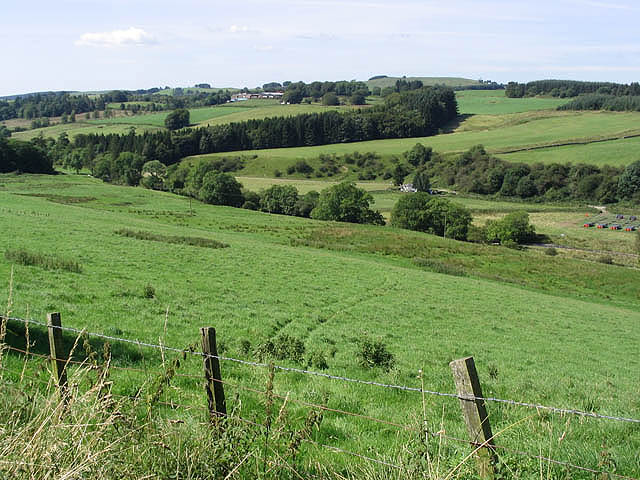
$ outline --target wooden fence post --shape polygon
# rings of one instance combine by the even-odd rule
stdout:
[[[50,350],[50,354],[53,372],[56,383],[62,398],[65,398],[67,389],[67,376],[66,372],[67,356],[64,350],[61,326],[61,318],[60,313],[48,313],[47,318],[48,331]]]
[[[477,373],[473,357],[467,357],[449,362],[453,374],[458,396],[469,398],[460,398],[460,403],[463,415],[471,441],[476,449],[479,445],[483,445],[475,454],[479,473],[482,478],[492,478],[495,473],[495,466],[498,460],[495,450],[491,428],[482,394],[480,382]]]
[[[211,327],[204,327],[200,329],[202,340],[202,351],[204,355],[204,370],[206,382],[205,388],[207,394],[209,411],[212,418],[215,417],[226,416],[226,406],[223,385],[221,381],[221,375],[217,349],[215,328]]]

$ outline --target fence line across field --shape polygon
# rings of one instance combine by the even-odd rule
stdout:
[[[598,470],[555,459],[541,455],[514,449],[501,445],[494,445],[493,447],[509,453],[534,459],[557,465],[590,473],[602,475],[623,480],[638,480],[637,478],[626,476],[603,470]],[[396,424],[388,421],[351,412],[329,408],[322,405],[315,404],[272,393],[273,397],[310,407],[353,416],[398,427],[407,430],[421,431],[419,428],[408,425]],[[404,467],[395,464],[331,445],[322,444],[311,439],[303,439],[303,442],[337,453],[344,454],[373,463],[400,470]],[[478,449],[485,447],[485,444],[450,436],[442,432],[434,432],[424,431],[429,437],[442,439],[468,445]],[[204,405],[185,405],[174,402],[157,401],[158,404],[172,408],[179,408],[187,410],[195,409],[205,411],[210,410]],[[267,391],[259,390],[217,379],[213,381],[262,395],[268,395]],[[234,414],[234,415],[225,414],[221,416],[260,428],[264,428],[264,425]],[[0,369],[17,375],[31,378],[45,384],[51,384],[51,382],[30,375],[2,366]],[[21,353],[25,353],[40,358],[49,358],[46,356],[8,346],[6,348]],[[136,397],[115,394],[111,394],[112,398],[129,399],[140,399]],[[83,362],[72,362],[76,364],[83,364]]]
[[[286,367],[278,365],[272,365],[277,370],[360,384],[411,392],[422,393],[435,396],[454,398],[462,400],[479,400],[548,411],[553,413],[566,414],[601,419],[640,424],[640,419],[600,414],[595,412],[588,412],[576,409],[555,407],[538,404],[491,397],[476,397],[468,395],[462,395],[428,390],[420,388],[369,381],[292,367]],[[112,336],[69,327],[50,326],[45,323],[36,320],[13,317],[1,317],[9,320],[72,332],[80,335],[84,334],[93,337],[150,348],[184,354],[188,354],[208,358],[215,358],[219,360],[232,362],[254,367],[269,368],[270,364],[259,362],[255,362],[218,355],[210,355],[200,352]]]

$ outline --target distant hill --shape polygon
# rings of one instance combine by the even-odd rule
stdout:
[[[454,87],[474,85],[480,85],[479,81],[469,79],[453,77],[391,77],[378,75],[365,82],[369,88],[378,87],[382,88],[394,86],[397,80],[403,79],[408,81],[415,80],[421,80],[425,86],[436,85],[436,84]]]

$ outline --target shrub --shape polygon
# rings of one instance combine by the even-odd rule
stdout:
[[[304,359],[305,347],[303,341],[295,337],[286,334],[282,334],[271,340],[271,339],[259,345],[256,350],[256,356],[261,360],[266,357],[272,357],[278,360],[291,360],[298,363],[302,363]]]
[[[155,288],[151,285],[148,284],[144,286],[143,291],[143,298],[150,299],[151,299],[155,298],[156,294]]]
[[[391,369],[395,363],[395,359],[392,353],[388,352],[386,345],[381,341],[383,340],[371,341],[366,339],[360,342],[357,354],[360,366],[367,368],[381,367],[387,370]]]
[[[487,222],[487,238],[491,241],[497,241],[501,244],[507,246],[507,243],[523,244],[532,241],[535,237],[535,231],[533,226],[529,222],[529,214],[523,211],[517,211],[506,215],[504,218]]]
[[[206,203],[217,205],[224,205],[236,207],[240,207],[245,201],[242,192],[242,185],[232,175],[225,173],[208,172],[204,177],[201,188],[198,193],[199,198]]]
[[[288,215],[295,215],[297,211],[296,206],[299,198],[298,195],[298,191],[294,185],[274,185],[263,191],[260,197],[260,209],[265,212]]]
[[[599,257],[598,256],[597,260],[600,264],[601,263],[609,265],[613,265],[614,263],[613,257],[610,255],[603,255]]]
[[[434,197],[424,192],[418,192],[402,196],[393,208],[391,216],[391,224],[396,227],[425,232],[459,240],[466,240],[468,229],[472,219],[468,209],[442,198]]]
[[[556,248],[552,247],[548,248],[546,248],[544,253],[549,256],[557,256],[558,254],[558,252]]]
[[[379,212],[371,210],[369,206],[373,201],[373,197],[363,189],[356,187],[354,183],[344,182],[323,190],[320,194],[317,205],[311,213],[311,218],[322,220],[331,220],[345,222],[384,225],[385,223],[384,219]]]
[[[312,352],[307,361],[307,365],[322,370],[328,369],[328,364],[325,356],[323,352],[319,351]]]

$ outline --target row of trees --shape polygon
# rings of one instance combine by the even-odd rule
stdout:
[[[621,96],[625,96],[629,95],[634,96],[640,95],[640,84],[636,82],[629,84],[621,84],[606,82],[589,82],[562,80],[542,80],[525,83],[509,82],[506,87],[505,91],[505,95],[510,98],[519,98],[540,95],[549,95],[554,97],[567,98],[573,97],[584,94],[591,94],[596,93],[606,95]]]
[[[175,131],[146,132],[142,135],[129,134],[121,135],[104,135],[100,134],[78,135],[74,141],[74,147],[87,148],[90,155],[109,153],[116,155],[126,150],[142,155],[148,160],[158,160],[168,166],[183,158],[192,155],[241,150],[306,146],[390,138],[401,138],[432,135],[457,116],[457,105],[454,92],[447,88],[430,87],[419,90],[395,94],[387,98],[383,105],[355,111],[345,112],[333,111],[285,117],[272,118]]]
[[[588,94],[579,96],[566,104],[559,106],[557,110],[597,110],[620,111],[640,111],[640,95],[617,96],[608,94]]]
[[[318,101],[328,93],[332,93],[338,96],[345,96],[349,97],[356,95],[364,97],[371,94],[365,82],[356,81],[323,82],[316,81],[309,84],[302,82],[287,83],[286,87],[284,90],[283,101],[293,104],[297,104],[302,102],[306,98],[312,99]]]
[[[216,105],[225,103],[231,99],[230,92],[224,90],[208,92],[198,92],[188,96],[178,96],[157,94],[158,88],[148,90],[128,91],[117,90],[105,93],[94,97],[82,94],[73,94],[65,92],[38,93],[30,95],[18,96],[10,101],[0,100],[0,121],[16,118],[34,119],[46,117],[69,116],[84,113],[106,110],[108,103],[119,103],[122,110],[126,109],[126,102],[144,102],[144,105],[136,104],[129,109],[136,111],[141,109],[151,111],[198,107]]]
[[[634,173],[639,162],[629,165],[626,169],[622,167],[604,166],[600,167],[586,164],[526,164],[506,162],[488,154],[482,146],[478,145],[458,157],[444,157],[435,153],[423,168],[431,179],[436,179],[442,185],[452,186],[462,192],[553,201],[578,200],[612,203],[622,200],[635,198],[640,187],[640,175]]]

